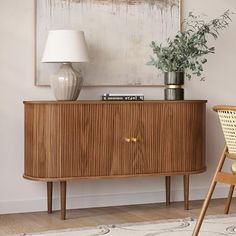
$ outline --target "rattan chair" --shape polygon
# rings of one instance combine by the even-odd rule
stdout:
[[[236,106],[216,106],[212,109],[217,112],[220,120],[221,126],[223,131],[226,144],[224,148],[218,164],[213,178],[206,198],[203,205],[197,222],[194,229],[192,236],[197,236],[199,232],[206,212],[217,182],[228,184],[230,185],[228,196],[225,207],[224,214],[228,214],[234,190],[236,183],[236,163],[232,164],[232,168],[231,169],[232,173],[227,173],[222,171],[222,168],[226,159],[227,158],[231,159],[236,160]]]

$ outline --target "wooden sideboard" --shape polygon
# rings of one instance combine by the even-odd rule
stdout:
[[[166,184],[166,203],[170,204],[170,195],[171,175],[183,175],[184,185],[184,195],[185,209],[188,209],[189,189],[189,175],[206,171],[205,160],[205,123],[206,101],[202,100],[185,100],[183,101],[159,101],[125,102],[81,101],[69,102],[47,101],[25,101],[25,150],[24,175],[26,179],[43,181],[47,182],[48,206],[48,213],[52,213],[52,196],[53,182],[60,181],[61,191],[61,218],[65,220],[66,204],[66,181],[74,179],[91,178],[101,178],[160,175],[165,176]]]

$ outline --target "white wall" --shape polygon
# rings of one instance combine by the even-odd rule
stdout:
[[[33,0],[0,0],[0,102],[0,213],[32,211],[41,211],[46,209],[46,188],[44,184],[29,181],[22,179],[23,167],[23,100],[53,99],[52,93],[49,88],[39,88],[34,86],[34,21]],[[207,118],[207,157],[208,171],[203,174],[191,177],[190,199],[199,199],[204,197],[218,157],[223,144],[223,140],[216,114],[211,111],[211,107],[216,104],[236,104],[235,70],[236,66],[236,17],[234,16],[234,21],[228,30],[224,31],[218,41],[214,42],[217,48],[216,53],[209,58],[209,62],[206,66],[206,82],[201,82],[197,79],[186,83],[186,99],[208,99]],[[146,178],[134,178],[118,180],[104,180],[72,182],[68,184],[68,208],[141,203],[157,202],[164,201],[164,177],[148,177]],[[192,10],[196,13],[204,13],[212,17],[217,16],[227,9],[236,12],[236,0],[184,0],[184,14]],[[135,91],[144,92],[146,99],[159,99],[163,97],[162,90],[155,88],[109,88],[92,88],[83,90],[80,99],[99,99],[100,94],[110,91],[134,92]],[[172,199],[178,201],[182,200],[182,177],[174,177],[172,187]],[[226,190],[225,186],[219,186],[215,197],[225,196]],[[58,186],[56,186],[54,207],[58,208]]]

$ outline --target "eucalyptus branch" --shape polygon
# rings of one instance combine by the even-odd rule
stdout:
[[[152,65],[161,70],[169,72],[174,71],[191,71],[192,74],[186,73],[187,78],[191,79],[191,74],[198,76],[201,76],[203,71],[203,65],[207,62],[206,55],[210,54],[215,53],[215,47],[208,46],[208,41],[209,37],[213,37],[215,39],[219,38],[220,31],[228,27],[231,21],[231,13],[228,9],[218,18],[213,19],[209,21],[204,20],[190,12],[187,18],[182,23],[182,27],[185,29],[181,32],[178,32],[173,39],[168,38],[166,46],[153,41],[151,42],[150,46],[153,50],[154,56],[150,57],[150,61],[146,64]]]

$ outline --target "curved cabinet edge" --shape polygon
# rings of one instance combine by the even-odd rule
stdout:
[[[28,176],[24,174],[23,177],[24,178],[28,180],[39,181],[47,182],[66,181],[73,180],[92,179],[104,179],[123,178],[128,178],[133,177],[133,178],[137,177],[160,176],[171,176],[186,175],[190,175],[202,173],[206,171],[206,167],[204,168],[199,170],[188,172],[182,172],[164,173],[160,173],[142,174],[126,175],[122,175],[104,176],[95,176],[77,177],[64,177],[46,178],[36,177]]]

